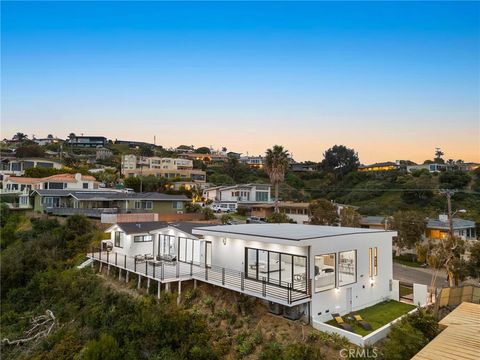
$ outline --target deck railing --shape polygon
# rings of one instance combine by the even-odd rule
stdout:
[[[114,265],[122,269],[160,281],[172,281],[176,279],[196,279],[237,291],[274,301],[277,300],[290,304],[307,299],[311,297],[311,280],[293,283],[289,282],[282,282],[278,284],[269,283],[265,277],[259,280],[246,277],[244,272],[217,266],[208,266],[198,263],[177,261],[173,262],[142,259],[113,252],[107,252],[93,248],[90,257],[103,263]]]

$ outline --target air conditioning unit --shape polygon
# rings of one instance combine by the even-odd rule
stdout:
[[[282,315],[284,310],[283,309],[283,305],[273,302],[269,301],[268,304],[268,311],[273,314],[278,315]]]
[[[305,310],[305,308],[304,304],[300,304],[302,305],[298,305],[290,307],[285,306],[284,308],[284,312],[283,316],[288,319],[293,320],[297,320],[301,318],[304,314]]]
[[[181,214],[185,213],[181,210],[177,211],[177,214]]]

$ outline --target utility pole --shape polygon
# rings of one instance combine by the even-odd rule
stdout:
[[[446,190],[442,190],[441,192],[446,195],[447,203],[448,218],[449,224],[449,235],[450,239],[453,238],[454,234],[453,227],[453,219],[451,201],[451,197],[455,194],[455,190],[452,190],[448,189]]]

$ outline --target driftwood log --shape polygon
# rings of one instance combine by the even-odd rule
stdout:
[[[32,318],[32,327],[24,332],[24,338],[16,340],[11,340],[7,338],[2,340],[3,343],[9,345],[17,345],[21,344],[37,339],[41,337],[46,337],[49,335],[56,324],[56,319],[52,311],[47,309],[44,315],[42,315]]]

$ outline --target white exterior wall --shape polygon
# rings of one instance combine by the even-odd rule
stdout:
[[[123,232],[121,232],[121,243],[124,247],[115,247],[115,231],[111,231],[111,241],[114,246],[113,251],[118,253],[133,257],[137,255],[153,254],[154,241],[148,242],[139,242],[135,243],[133,239],[135,235],[127,235]],[[153,237],[155,241],[155,236],[153,236]],[[143,235],[141,234],[135,234],[138,235]]]
[[[262,242],[251,240],[244,240],[233,237],[226,237],[225,245],[223,242],[224,237],[207,235],[204,240],[212,242],[212,265],[223,267],[230,269],[240,271],[245,271],[245,247],[255,248],[298,255],[307,256],[308,251],[307,247],[286,245]]]
[[[311,247],[310,273],[313,280],[315,271],[315,255],[322,255],[336,252],[337,269],[336,274],[338,287],[338,270],[339,252],[351,250],[357,250],[357,261],[356,268],[357,282],[322,292],[315,293],[315,286],[313,282],[311,313],[313,321],[322,322],[332,319],[331,313],[340,313],[341,315],[373,305],[391,297],[390,282],[393,278],[392,261],[392,232],[378,233],[360,233],[352,235],[346,235],[316,240]],[[378,275],[373,277],[373,287],[369,275],[369,248],[378,248],[377,267]],[[352,303],[350,309],[347,303],[347,291],[350,287],[352,291]]]

